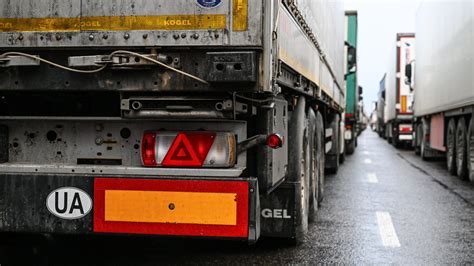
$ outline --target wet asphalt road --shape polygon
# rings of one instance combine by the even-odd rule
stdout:
[[[194,240],[156,240],[152,238],[142,238],[126,239],[117,237],[46,239],[27,236],[0,236],[0,265],[19,263],[61,265],[147,265],[170,264],[326,264],[338,263],[351,264],[474,264],[474,185],[452,176],[445,170],[443,161],[424,162],[410,150],[397,150],[369,130],[361,135],[356,153],[348,158],[337,174],[326,178],[325,199],[304,245],[293,247],[274,239],[264,239],[255,246],[248,246],[244,243]]]

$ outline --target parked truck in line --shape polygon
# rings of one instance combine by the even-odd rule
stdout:
[[[346,65],[345,83],[346,91],[345,119],[344,123],[345,127],[344,137],[345,141],[345,150],[348,155],[354,153],[357,143],[358,131],[357,122],[359,118],[359,92],[357,74],[357,50],[358,28],[358,15],[357,11],[345,11],[345,27]]]
[[[385,81],[385,109],[384,113],[385,135],[389,143],[392,143],[395,147],[399,147],[404,144],[411,146],[413,137],[412,131],[413,113],[413,92],[410,86],[405,83],[405,64],[412,62],[415,58],[415,35],[412,33],[397,33],[395,45],[391,49],[391,53],[390,60],[386,74]]]
[[[339,166],[341,117],[344,107],[344,13],[341,1],[197,0],[52,1],[18,1],[0,0],[0,210],[0,231],[57,234],[127,234],[235,239],[255,242],[262,236],[283,237],[295,242],[301,242],[323,199],[325,169],[334,170]]]
[[[385,138],[386,137],[385,130],[385,112],[386,82],[386,73],[384,73],[384,75],[380,81],[379,84],[379,91],[377,97],[377,114],[376,112],[377,119],[376,130],[381,138]]]
[[[474,44],[474,1],[432,2],[426,1],[421,4],[417,14],[416,29],[417,39],[416,64],[406,64],[407,84],[414,84],[415,97],[414,102],[415,119],[414,123],[415,133],[415,148],[424,160],[445,153],[447,167],[450,172],[462,178],[469,178],[474,183],[474,52],[472,48]]]

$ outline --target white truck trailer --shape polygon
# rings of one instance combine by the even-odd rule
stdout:
[[[61,0],[0,0],[0,232],[19,232],[65,234],[130,234],[237,239],[255,242],[262,235],[280,237],[301,241],[323,198],[324,169],[337,169],[339,162],[340,121],[344,105],[344,9],[341,1],[285,0]]]
[[[414,81],[415,98],[414,102],[416,135],[415,146],[424,160],[440,153],[446,153],[447,168],[451,173],[474,181],[474,48],[474,2],[469,0],[457,0],[446,2],[427,1],[422,3],[418,11],[416,24],[417,44],[417,54],[414,78],[409,74],[407,78]],[[407,69],[413,68],[407,65]]]
[[[411,144],[413,138],[412,133],[413,111],[413,92],[411,87],[405,83],[405,65],[411,63],[415,57],[415,35],[411,33],[398,33],[396,36],[396,42],[390,49],[391,52],[390,61],[385,79],[385,108],[384,113],[385,135],[389,143],[392,143],[396,148],[404,144]]]

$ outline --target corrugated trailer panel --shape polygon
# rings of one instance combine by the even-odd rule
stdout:
[[[342,1],[329,1],[297,0],[295,5],[315,36],[319,46],[319,50],[305,34],[300,27],[296,28],[296,21],[284,5],[280,3],[279,14],[277,18],[278,24],[278,46],[280,50],[279,55],[284,63],[297,70],[310,80],[321,87],[323,91],[332,98],[338,105],[343,106],[344,100],[342,89],[344,82],[344,10]],[[307,49],[297,49],[304,46]]]
[[[415,76],[415,115],[420,116],[438,113],[474,104],[474,2],[470,0],[449,1],[449,5],[443,2],[434,2],[426,1],[420,6],[417,16],[417,54]]]

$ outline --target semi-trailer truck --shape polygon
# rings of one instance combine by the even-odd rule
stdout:
[[[412,62],[415,58],[415,35],[412,33],[397,33],[395,45],[391,49],[390,61],[385,79],[385,109],[384,113],[385,135],[389,143],[391,143],[396,147],[403,145],[411,146],[413,137],[412,131],[413,115],[413,92],[410,86],[405,83],[405,65]]]
[[[345,29],[346,61],[346,69],[345,80],[346,94],[345,117],[345,122],[344,120],[345,128],[344,136],[345,142],[345,150],[348,155],[354,153],[357,142],[358,133],[357,122],[359,118],[359,97],[357,73],[357,50],[358,28],[358,15],[357,11],[345,11]]]
[[[134,0],[112,1],[105,0],[21,1],[0,0],[0,232],[21,232],[55,234],[123,234],[240,239],[253,243],[263,236],[281,237],[301,243],[323,199],[325,168],[333,170],[339,166],[341,117],[344,107],[344,13],[341,1],[245,0]]]
[[[381,138],[385,138],[386,134],[385,133],[385,109],[386,83],[386,73],[382,78],[379,83],[379,89],[377,101],[377,119],[376,130]]]
[[[416,24],[417,44],[417,53],[416,64],[406,64],[407,84],[414,83],[415,96],[414,101],[416,138],[415,146],[424,160],[442,154],[446,154],[446,163],[448,171],[463,178],[469,178],[474,183],[474,52],[472,48],[474,44],[474,1],[433,2],[425,1],[421,5],[418,11]]]

